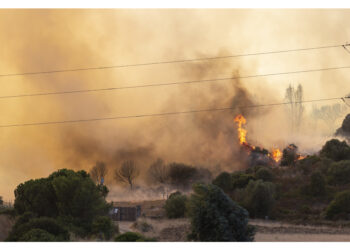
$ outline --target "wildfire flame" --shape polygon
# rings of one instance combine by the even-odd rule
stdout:
[[[239,114],[234,118],[234,122],[237,123],[238,127],[238,136],[240,145],[247,144],[246,138],[247,130],[246,131],[243,127],[242,129],[242,124],[246,124],[246,120],[243,115]]]
[[[272,157],[275,162],[279,162],[282,156],[282,154],[280,150],[278,149],[272,149]]]

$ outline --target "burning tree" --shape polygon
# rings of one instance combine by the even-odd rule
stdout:
[[[299,129],[304,109],[303,104],[302,106],[303,96],[303,90],[301,85],[299,84],[297,88],[297,90],[295,90],[293,86],[289,85],[289,86],[286,90],[285,95],[285,99],[288,103],[287,108],[288,113],[290,117],[291,123],[291,127],[292,133]]]
[[[89,173],[91,178],[97,183],[99,183],[103,184],[103,181],[108,171],[107,170],[105,163],[97,161],[95,165],[96,166],[93,166]]]
[[[137,167],[137,166],[133,160],[127,160],[122,163],[121,167],[115,170],[114,176],[116,181],[126,183],[130,185],[130,189],[132,189],[134,182],[135,178],[139,175],[139,171]]]

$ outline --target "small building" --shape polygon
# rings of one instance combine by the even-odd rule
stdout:
[[[139,206],[113,206],[113,207],[110,211],[110,217],[115,221],[136,221],[136,220],[141,214],[141,206],[137,205]]]

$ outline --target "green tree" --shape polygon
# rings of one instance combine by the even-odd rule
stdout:
[[[179,192],[174,192],[176,193],[171,194],[168,199],[167,199],[164,207],[168,218],[178,218],[183,217],[185,216],[186,208],[187,197]]]
[[[218,187],[211,184],[207,185],[201,184],[195,184],[193,188],[194,193],[192,194],[188,204],[188,209],[191,222],[191,232],[188,236],[190,240],[199,241],[252,241],[254,236],[254,229],[248,225],[248,212],[234,202]]]
[[[67,226],[77,234],[83,236],[91,232],[92,223],[96,216],[103,215],[107,215],[109,207],[104,198],[102,193],[85,171],[77,171],[62,169],[51,174],[48,178],[44,178],[28,181],[18,186],[15,191],[15,200],[14,207],[18,215],[30,212],[39,217],[43,216],[56,218]]]
[[[328,180],[329,183],[333,185],[341,185],[346,184],[350,182],[350,160],[345,160],[347,161],[341,161],[332,163],[330,167],[327,172]]]
[[[263,218],[270,215],[270,212],[274,204],[275,200],[274,198],[275,194],[275,185],[270,182],[265,182],[261,180],[255,181],[250,181],[248,185],[244,191],[244,199],[242,203],[243,205],[249,212],[252,217]]]
[[[51,242],[58,241],[55,236],[42,229],[34,228],[36,229],[32,229],[24,234],[23,236],[19,238],[19,241],[30,242]]]
[[[329,205],[326,210],[326,218],[329,219],[349,219],[350,207],[350,191],[344,191],[337,194],[334,199]]]
[[[254,176],[250,174],[246,174],[241,172],[236,172],[232,174],[232,181],[233,189],[240,188],[245,188],[251,180],[255,180],[255,178]]]
[[[31,241],[36,241],[33,239],[39,239],[39,237],[44,237],[48,240],[61,241],[69,241],[70,237],[68,231],[56,220],[52,218],[44,217],[36,218],[32,218],[30,214],[26,214],[26,216],[17,221],[6,240],[9,241],[20,241],[24,240],[23,237]],[[34,229],[39,229],[43,231],[37,230],[33,232]],[[51,234],[53,237],[52,239]]]
[[[223,172],[217,176],[213,181],[212,183],[217,186],[221,188],[225,193],[228,193],[232,191],[233,189],[233,180],[232,175],[226,172]]]
[[[114,232],[114,228],[112,220],[109,217],[105,216],[97,216],[94,220],[92,224],[92,232],[96,234],[102,234],[104,240],[109,240],[112,236]]]
[[[331,159],[335,161],[348,160],[350,159],[350,148],[345,141],[342,141],[342,142],[337,139],[334,139],[327,141],[325,145],[322,148],[320,152],[320,156],[326,157]]]

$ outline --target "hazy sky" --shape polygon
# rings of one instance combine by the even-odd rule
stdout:
[[[115,65],[174,60],[178,59],[250,53],[343,44],[350,41],[350,10],[232,10],[136,10],[0,10],[0,74]],[[189,115],[167,118],[142,118],[125,120],[29,127],[0,128],[0,195],[13,200],[13,190],[20,183],[31,178],[43,177],[60,168],[89,169],[97,159],[107,161],[110,167],[125,158],[138,157],[145,164],[159,156],[169,161],[183,161],[193,164],[212,165],[216,163],[230,167],[231,143],[236,136],[231,113],[218,115],[204,114],[196,116]],[[230,81],[179,86],[169,86],[78,94],[0,99],[1,125],[140,114],[220,107],[230,105],[238,84],[245,89],[254,103],[283,102],[284,92],[289,84],[303,84],[305,100],[343,96],[349,93],[349,69],[333,71],[246,79],[239,81]],[[1,96],[6,95],[135,85],[261,74],[342,66],[350,66],[350,54],[341,48],[328,49],[226,59],[207,62],[172,64],[27,76],[0,77]],[[249,119],[251,139],[266,147],[282,146],[291,141],[285,128],[288,121],[283,114],[284,108],[275,108],[269,111],[263,109]],[[319,146],[324,140],[314,138],[318,134],[324,134],[306,123],[300,136],[308,139],[304,147]],[[306,111],[312,107],[305,104]]]

